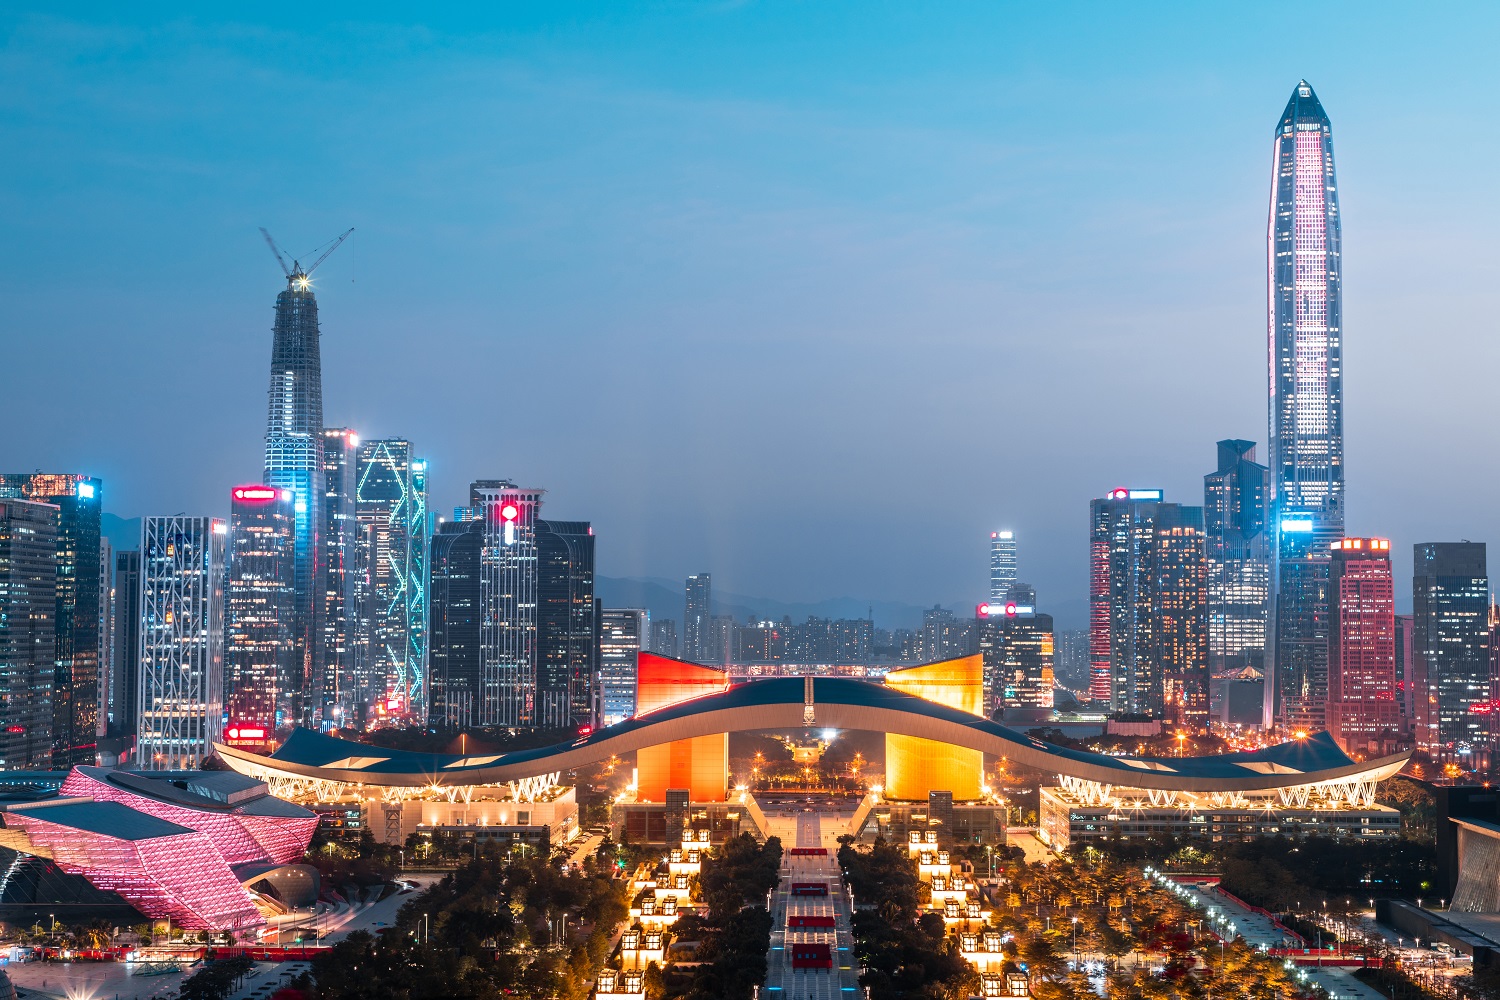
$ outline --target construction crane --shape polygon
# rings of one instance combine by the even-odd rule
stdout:
[[[287,257],[266,229],[262,227],[260,231],[271,251],[281,266],[288,280],[288,287],[293,290],[304,291],[310,289],[310,279],[313,272],[355,231],[353,227],[326,243],[309,251],[308,256],[323,251],[309,267],[303,269],[298,260],[294,259],[288,264]]]

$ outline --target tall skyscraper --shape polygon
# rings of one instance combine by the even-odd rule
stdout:
[[[649,651],[667,657],[674,659],[678,658],[679,646],[676,620],[668,618],[650,621],[650,638]]]
[[[141,575],[140,550],[117,552],[115,559],[115,604],[116,618],[113,686],[116,715],[112,722],[111,735],[121,737],[136,735],[139,705],[139,674],[141,607]]]
[[[648,611],[641,609],[603,609],[601,613],[600,669],[602,725],[609,726],[633,717],[636,709],[636,690],[638,654],[643,651],[642,639],[647,635],[651,624]]]
[[[52,692],[53,767],[96,763],[101,692],[99,687],[101,598],[99,564],[100,558],[102,481],[81,474],[6,474],[0,478],[0,497],[35,500],[56,505],[60,511],[57,547],[58,573],[56,583],[56,666]]]
[[[295,512],[292,490],[249,484],[232,489],[225,602],[224,700],[230,724],[260,727],[273,731],[302,722],[301,700],[305,688],[294,642]]]
[[[1007,604],[986,604],[979,607],[981,627],[980,652],[983,658],[987,706],[994,717],[1007,710],[1017,714],[1020,721],[1044,721],[1054,707],[1054,630],[1052,616],[1035,612],[1034,605]]]
[[[716,662],[711,655],[712,599],[711,574],[705,572],[687,577],[685,588],[685,611],[682,637],[683,655],[687,660],[706,663]]]
[[[540,725],[538,714],[537,642],[538,638],[538,570],[537,525],[543,490],[519,487],[507,480],[478,481],[471,485],[471,506],[484,522],[481,589],[483,616],[481,620],[481,670],[476,721],[479,725],[534,728]]]
[[[196,768],[221,734],[223,707],[223,639],[225,558],[228,525],[218,518],[179,516],[145,517],[142,524],[140,658],[139,666],[137,766],[145,769],[170,770]]]
[[[594,580],[594,536],[590,522],[537,520],[535,530],[537,553],[537,727],[542,728],[595,725],[594,701],[597,689],[599,632]]]
[[[287,287],[277,295],[269,386],[269,411],[265,446],[264,485],[292,491],[295,520],[295,576],[292,626],[295,655],[302,660],[302,675],[310,675],[319,632],[321,537],[323,526],[323,419],[318,309],[308,274],[296,265],[287,269]]]
[[[1266,523],[1268,468],[1255,462],[1255,443],[1231,438],[1217,442],[1217,470],[1204,477],[1204,510],[1208,589],[1209,662],[1213,676],[1248,666],[1263,670],[1269,600],[1269,536]]]
[[[482,564],[485,536],[483,519],[468,518],[440,524],[431,541],[429,604],[429,725],[458,730],[481,724],[481,622],[483,615]]]
[[[372,583],[370,622],[370,677],[357,685],[379,711],[420,718],[427,705],[427,557],[428,527],[425,461],[413,457],[411,444],[403,439],[366,440],[359,447],[356,494],[357,519],[370,530],[370,572]]]
[[[1490,699],[1489,590],[1485,543],[1455,542],[1451,543],[1420,543],[1414,546],[1412,655],[1415,661],[1416,697],[1420,699],[1425,688],[1429,698],[1427,726],[1416,728],[1417,748],[1442,757],[1459,757],[1487,743],[1489,725],[1484,713]]]
[[[1017,547],[1013,531],[1003,530],[991,532],[990,563],[990,601],[995,602],[1003,602],[1009,589],[1017,580]]]
[[[1327,673],[1330,551],[1344,530],[1343,391],[1341,304],[1341,231],[1330,122],[1310,85],[1300,80],[1278,124],[1273,145],[1273,171],[1268,230],[1269,465],[1271,478],[1272,588],[1268,682],[1265,689],[1267,723],[1315,727],[1323,723]]]
[[[371,527],[360,523],[356,502],[359,443],[358,435],[348,428],[323,429],[323,528],[321,540],[319,637],[313,660],[312,700],[307,713],[313,722],[330,727],[343,725],[354,717],[356,705],[362,704],[356,678],[369,676],[370,639],[363,624],[369,612],[361,604],[368,591],[368,570]]]
[[[59,507],[55,504],[0,497],[0,770],[46,770],[52,766],[53,740],[52,688],[56,674],[56,637]]]
[[[1206,565],[1202,508],[1163,502],[1162,490],[1117,490],[1091,503],[1090,651],[1093,700],[1107,701],[1114,713],[1145,714],[1196,728],[1206,725],[1208,710]]]
[[[1328,671],[1329,686],[1325,708],[1326,728],[1347,754],[1378,756],[1398,738],[1401,720],[1397,694],[1395,614],[1389,540],[1378,538],[1345,538],[1332,550],[1330,569],[1330,629]]]

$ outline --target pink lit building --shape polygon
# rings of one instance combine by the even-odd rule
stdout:
[[[1325,726],[1346,753],[1378,755],[1397,736],[1401,723],[1397,694],[1394,593],[1388,540],[1379,538],[1346,538],[1332,544],[1331,555],[1329,605],[1328,687],[1325,704]]]

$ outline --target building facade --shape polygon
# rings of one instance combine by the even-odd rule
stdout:
[[[224,660],[224,581],[228,524],[217,518],[180,516],[144,517],[142,525],[137,765],[146,770],[195,769],[222,733]]]
[[[1233,439],[1218,442],[1217,469],[1204,478],[1205,543],[1208,584],[1208,624],[1210,673],[1217,675],[1250,667],[1263,671],[1269,603],[1270,556],[1266,516],[1269,485],[1268,468],[1255,462],[1255,444],[1248,441]]]
[[[1344,503],[1341,230],[1330,121],[1310,86],[1300,80],[1276,128],[1267,243],[1268,298],[1270,522],[1273,530],[1269,673],[1266,688],[1266,722],[1297,726],[1321,725],[1327,681],[1330,546],[1344,535]]]
[[[609,726],[633,717],[636,710],[637,661],[640,653],[647,650],[642,642],[649,634],[652,623],[648,611],[641,609],[606,609],[601,610],[601,621],[599,651],[602,725]]]
[[[651,620],[649,651],[671,658],[678,658],[679,648],[677,622],[670,618]]]
[[[113,690],[112,699],[116,707],[115,717],[111,721],[111,736],[132,737],[137,731],[138,707],[141,604],[141,577],[140,550],[119,551],[115,556],[115,649],[113,659],[114,668],[111,680]]]
[[[368,530],[370,591],[368,675],[360,677],[355,663],[355,691],[371,716],[391,715],[420,718],[427,705],[427,576],[428,535],[426,462],[414,456],[410,442],[398,438],[363,441],[359,446],[356,488],[357,521]]]
[[[1332,552],[1330,570],[1329,685],[1325,709],[1325,726],[1344,751],[1352,756],[1377,756],[1397,745],[1401,726],[1396,667],[1396,643],[1393,586],[1389,540],[1378,538],[1344,538]]]
[[[1485,543],[1454,542],[1446,543],[1420,543],[1414,546],[1412,649],[1415,696],[1419,702],[1424,691],[1428,694],[1428,705],[1418,707],[1414,732],[1418,748],[1439,757],[1463,756],[1487,744],[1489,724],[1486,716],[1490,700],[1489,585]]]
[[[593,726],[597,723],[595,704],[598,688],[599,616],[595,594],[593,530],[589,522],[540,520],[536,521],[537,571],[537,640],[536,644],[537,722],[540,728]]]
[[[533,729],[538,723],[537,654],[538,630],[538,572],[537,523],[544,490],[519,487],[506,480],[479,481],[471,485],[471,506],[484,525],[484,543],[481,558],[481,671],[478,695],[478,724]]]
[[[290,489],[248,484],[232,489],[225,598],[224,701],[230,725],[262,727],[272,732],[302,721],[303,676],[295,645],[295,526],[294,495]]]
[[[685,610],[682,635],[682,654],[685,659],[697,662],[722,662],[723,654],[721,649],[718,656],[714,656],[712,637],[712,596],[711,573],[700,573],[688,577],[685,584]]]
[[[317,301],[306,275],[297,268],[288,274],[287,287],[276,296],[263,481],[266,486],[290,491],[293,497],[295,566],[292,630],[296,657],[302,660],[302,673],[309,676],[320,632],[319,624],[324,490],[320,334]]]
[[[348,428],[324,429],[322,433],[323,496],[319,602],[319,635],[314,657],[307,713],[314,725],[337,726],[350,722],[363,702],[357,678],[369,678],[370,640],[368,598],[370,594],[370,542],[374,527],[359,520],[357,503],[359,436]]]
[[[474,727],[482,717],[481,620],[483,615],[482,564],[485,536],[483,519],[468,518],[441,523],[431,541],[429,604],[429,724],[455,730]]]
[[[47,770],[53,765],[53,685],[56,678],[58,546],[61,510],[55,504],[0,497],[0,770]]]
[[[1054,706],[1054,630],[1052,616],[1036,613],[1034,606],[1007,603],[1002,605],[981,604],[979,611],[981,622],[980,654],[983,661],[987,710],[993,718],[1008,712],[1020,721],[1042,721],[1049,718]]]
[[[101,621],[100,563],[102,480],[82,475],[37,473],[0,475],[0,497],[31,500],[52,504],[60,508],[56,554],[57,564],[55,624],[56,636],[55,672],[52,687],[52,711],[53,767],[68,767],[78,763],[95,763],[100,703]]]
[[[990,600],[994,602],[1006,600],[1008,590],[1017,580],[1018,569],[1016,540],[1013,531],[1003,530],[990,533]]]
[[[1113,713],[1147,715],[1195,728],[1206,726],[1208,714],[1207,576],[1202,508],[1164,502],[1161,490],[1121,489],[1091,503],[1090,649],[1092,698],[1108,703]]]

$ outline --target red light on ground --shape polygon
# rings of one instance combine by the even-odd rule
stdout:
[[[517,517],[519,512],[517,507],[512,504],[506,504],[500,511],[502,518],[507,521],[514,521]]]
[[[268,502],[277,499],[281,492],[274,488],[258,486],[236,487],[231,493],[235,500],[247,502]]]

